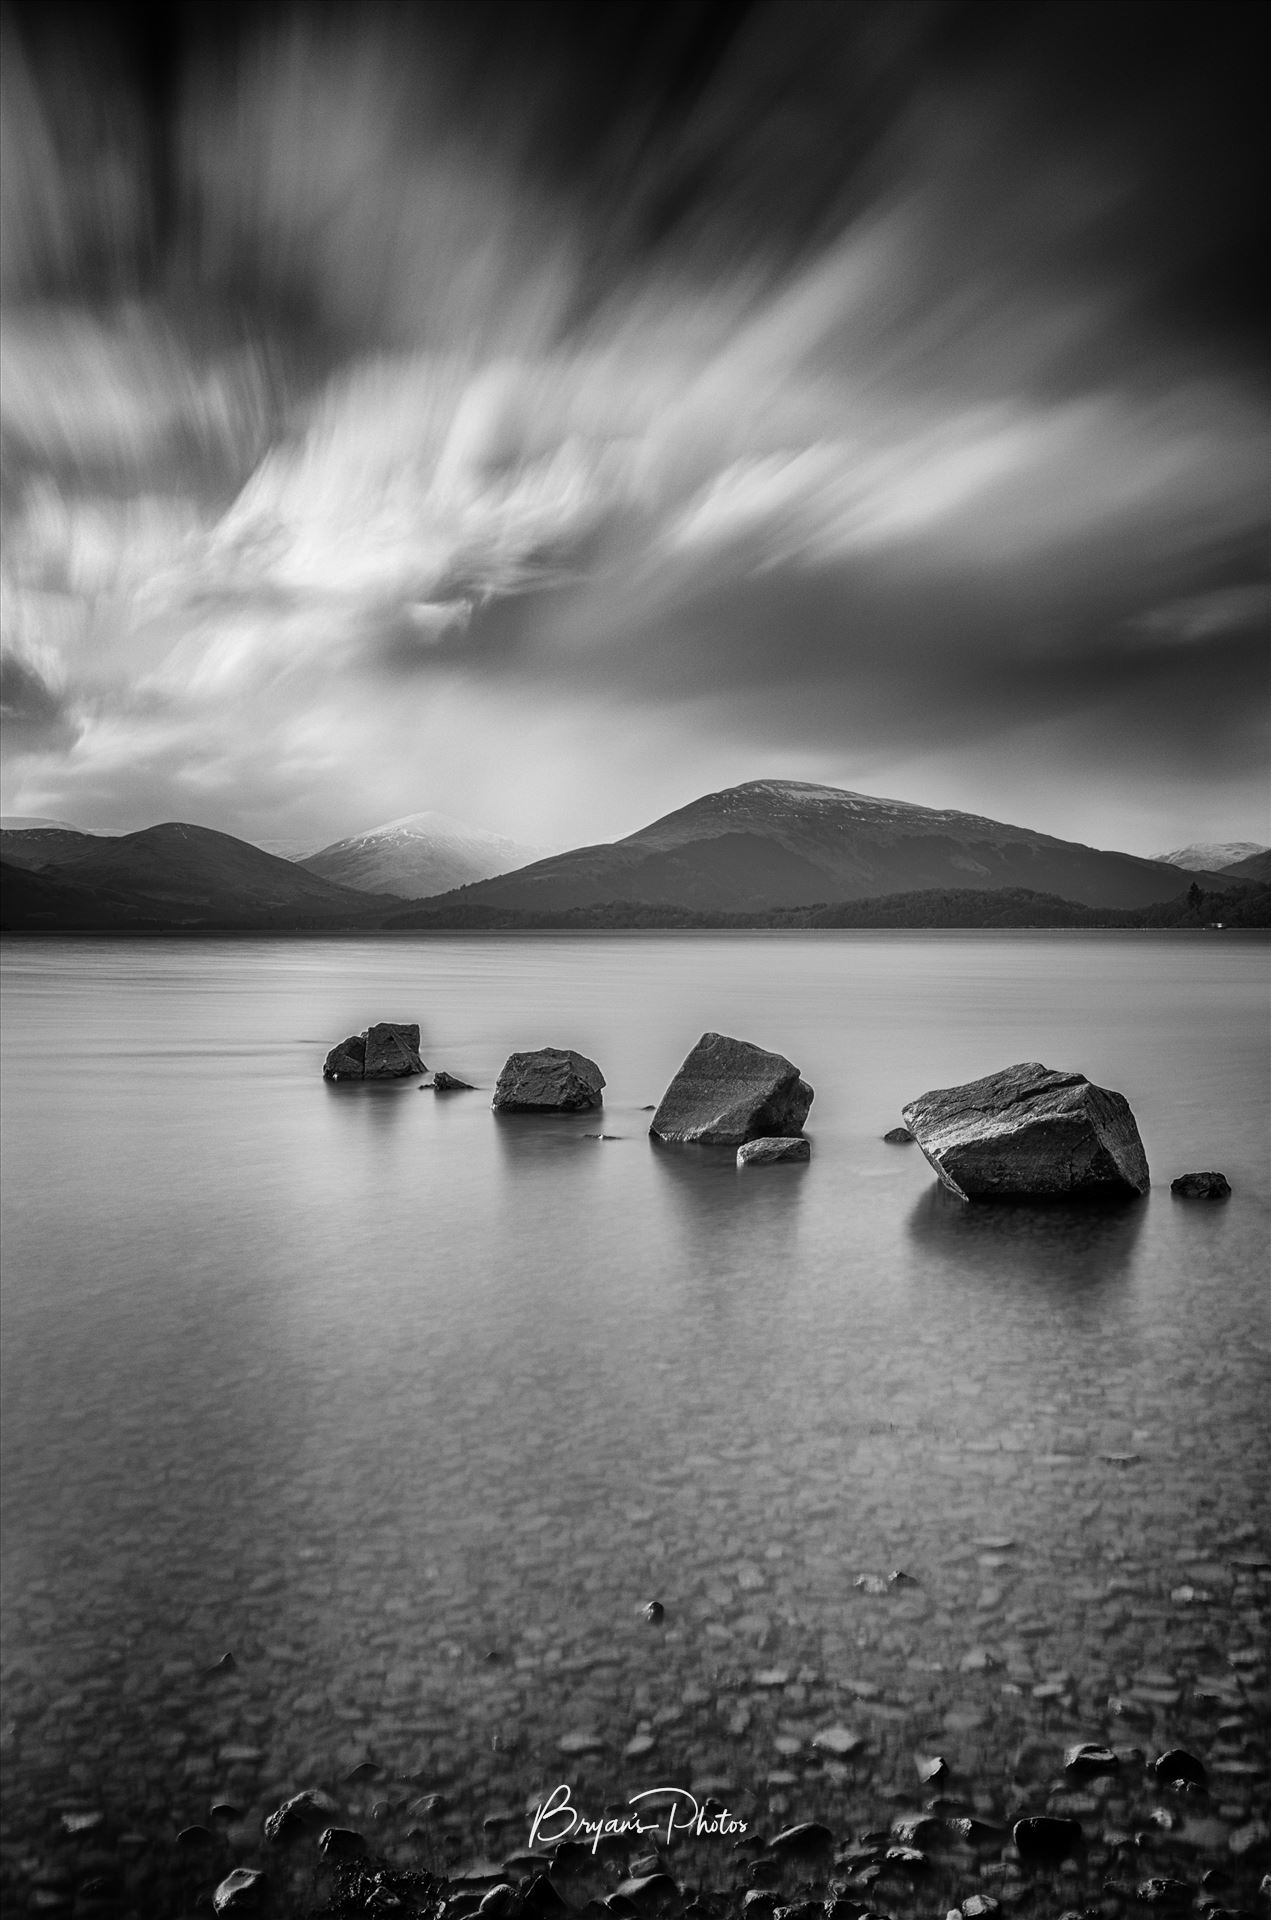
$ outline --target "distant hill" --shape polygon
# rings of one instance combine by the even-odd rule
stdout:
[[[1224,880],[1248,880],[1258,882],[1271,882],[1271,849],[1263,849],[1236,861],[1221,870],[1220,878]]]
[[[731,912],[618,901],[573,908],[520,910],[477,904],[444,906],[428,902],[385,919],[385,927],[427,931],[665,929],[674,930],[884,928],[1139,928],[1271,926],[1271,886],[1239,884],[1219,892],[1182,893],[1172,900],[1132,909],[1093,908],[1025,889],[932,889],[836,903]]]
[[[421,812],[400,818],[332,844],[298,862],[311,873],[340,885],[368,892],[419,898],[444,892],[525,866],[544,857],[545,849],[522,845],[510,839],[464,823],[437,812]]]
[[[1259,843],[1247,842],[1198,843],[1156,856],[1158,860],[1186,870],[1221,872],[1250,857],[1266,854],[1269,850]]]
[[[17,839],[19,856],[26,856],[25,834],[3,836],[8,869],[2,913],[8,929],[140,925],[183,927],[294,927],[373,923],[389,902],[370,903],[364,894],[337,886],[235,837],[187,823],[167,823],[108,840],[38,828],[29,836],[46,853],[55,837],[60,857],[34,868],[28,863],[14,874],[9,851]]]
[[[728,913],[942,888],[988,890],[1020,888],[1095,907],[1128,908],[1168,899],[1178,890],[1178,870],[1168,864],[1095,849],[975,815],[942,811],[801,782],[756,781],[702,797],[618,842],[578,849],[430,901],[430,906],[555,910],[621,901]],[[1216,885],[1217,875],[1197,876]]]
[[[44,824],[27,828],[17,828],[7,824],[0,832],[0,858],[9,865],[38,870],[76,857],[94,847],[94,837],[68,826]]]

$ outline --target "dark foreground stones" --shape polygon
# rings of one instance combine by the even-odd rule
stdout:
[[[1171,1192],[1184,1198],[1222,1199],[1230,1196],[1231,1188],[1225,1174],[1215,1171],[1198,1171],[1181,1175],[1171,1180]]]
[[[233,1870],[218,1884],[212,1896],[212,1904],[215,1914],[259,1913],[265,1905],[268,1890],[266,1876],[259,1870],[239,1867]]]
[[[1083,1833],[1079,1822],[1075,1819],[1043,1815],[1024,1817],[1015,1823],[1012,1836],[1021,1859],[1027,1865],[1052,1866],[1078,1853],[1083,1844]]]
[[[401,1078],[427,1071],[419,1055],[420,1030],[418,1024],[376,1023],[360,1034],[348,1037],[331,1049],[324,1064],[324,1078],[332,1080],[379,1080]]]
[[[491,1105],[497,1110],[508,1112],[582,1111],[602,1106],[605,1079],[595,1062],[575,1051],[549,1047],[510,1055],[499,1076]]]
[[[765,1165],[786,1161],[805,1162],[810,1161],[810,1142],[803,1136],[783,1137],[764,1136],[744,1143],[738,1150],[736,1158],[738,1166]]]
[[[707,1031],[690,1052],[664,1094],[651,1122],[650,1133],[666,1142],[738,1145],[764,1137],[788,1137],[800,1134],[814,1095],[813,1090],[800,1076],[798,1068],[782,1056],[728,1036]]]
[[[1092,1085],[1081,1073],[1053,1070],[1035,1062],[1018,1064],[974,1082],[926,1093],[905,1106],[902,1113],[923,1152],[947,1188],[962,1199],[1014,1196],[1128,1197],[1148,1191],[1150,1177],[1141,1139],[1129,1104],[1121,1094]]]

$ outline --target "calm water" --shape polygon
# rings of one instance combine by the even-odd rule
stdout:
[[[943,1751],[999,1812],[1075,1738],[1200,1744],[1226,1820],[1245,1818],[1267,1786],[1256,1704],[1264,1687],[1269,1380],[1266,945],[1202,936],[847,935],[9,943],[4,1037],[7,1877],[59,1884],[58,1809],[96,1807],[141,1855],[227,1799],[244,1810],[220,1845],[249,1859],[263,1809],[372,1757],[384,1773],[343,1794],[392,1823],[427,1785],[446,1790],[428,1831],[450,1855],[524,1847],[526,1796],[565,1779],[590,1807],[654,1784],[715,1782],[736,1806],[807,1819],[914,1783],[913,1750]],[[1025,1059],[1079,1069],[1130,1098],[1154,1174],[1150,1198],[1122,1209],[961,1208],[942,1194],[917,1150],[881,1143],[906,1098]],[[811,1166],[736,1172],[730,1153],[653,1148],[644,1110],[708,1026],[789,1054],[815,1087]],[[598,1060],[608,1080],[604,1117],[495,1119],[488,1092],[509,1050],[571,1045]],[[380,1018],[420,1021],[424,1060],[479,1083],[472,1095],[324,1085],[320,1063],[333,1041]],[[1173,1200],[1171,1176],[1220,1167],[1235,1190],[1224,1205]],[[812,1738],[834,1724],[862,1737],[856,1756],[828,1759]],[[667,1608],[661,1631],[639,1617],[654,1596]]]

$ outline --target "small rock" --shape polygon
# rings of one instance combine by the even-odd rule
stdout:
[[[558,1742],[558,1750],[564,1754],[574,1756],[603,1751],[606,1742],[595,1732],[588,1730],[577,1730],[566,1734]]]
[[[943,1822],[928,1814],[908,1814],[899,1816],[892,1822],[891,1833],[898,1842],[909,1848],[918,1848],[932,1845],[943,1834]]]
[[[897,1126],[888,1130],[882,1137],[885,1143],[900,1145],[914,1143],[916,1137],[907,1127]]]
[[[1215,1199],[1230,1197],[1231,1188],[1226,1176],[1220,1172],[1202,1171],[1180,1175],[1171,1181],[1171,1192],[1181,1197]]]
[[[327,1827],[320,1836],[319,1849],[322,1859],[333,1862],[361,1858],[366,1854],[367,1846],[364,1838],[357,1830],[333,1827]]]
[[[361,1034],[348,1037],[329,1052],[323,1067],[324,1077],[331,1080],[404,1078],[427,1071],[419,1054],[420,1030],[418,1024],[383,1022],[373,1025]]]
[[[1191,1906],[1194,1891],[1187,1883],[1166,1877],[1154,1877],[1140,1884],[1136,1890],[1136,1896],[1141,1904],[1169,1907]]]
[[[736,1163],[739,1168],[751,1165],[767,1165],[782,1162],[806,1162],[810,1160],[810,1142],[804,1137],[785,1137],[763,1136],[744,1142],[737,1150]]]
[[[215,1837],[209,1829],[201,1825],[195,1824],[180,1830],[176,1837],[176,1845],[184,1850],[197,1850],[213,1844]]]
[[[1079,1777],[1090,1776],[1118,1771],[1120,1763],[1117,1756],[1111,1749],[1097,1745],[1084,1743],[1068,1747],[1064,1753],[1064,1764],[1066,1771]]]
[[[861,1750],[866,1744],[862,1736],[841,1725],[835,1725],[816,1733],[812,1741],[813,1747],[839,1758],[845,1758]]]
[[[809,1857],[823,1852],[833,1846],[833,1836],[827,1828],[816,1822],[805,1822],[783,1830],[771,1839],[768,1846],[771,1852],[793,1858]]]
[[[1080,1850],[1083,1842],[1082,1829],[1078,1820],[1053,1816],[1029,1816],[1016,1821],[1012,1836],[1022,1860],[1030,1864],[1055,1864]]]
[[[478,1911],[487,1916],[489,1920],[507,1920],[521,1905],[521,1897],[517,1888],[505,1882],[501,1882],[490,1889],[481,1899]]]
[[[209,1674],[226,1673],[236,1670],[237,1664],[234,1656],[231,1652],[227,1652],[207,1670]]]
[[[263,1906],[268,1890],[266,1876],[259,1870],[241,1867],[235,1869],[222,1880],[213,1893],[212,1902],[216,1914],[258,1911]]]
[[[1152,1772],[1159,1783],[1167,1785],[1177,1781],[1191,1782],[1203,1787],[1207,1785],[1207,1775],[1203,1763],[1195,1756],[1183,1749],[1171,1749],[1161,1754],[1152,1764]]]
[[[656,1599],[650,1601],[642,1610],[642,1616],[647,1623],[653,1625],[659,1625],[663,1623],[665,1615],[664,1605]]]
[[[434,1070],[432,1085],[432,1090],[437,1093],[464,1090],[475,1090],[472,1085],[442,1070]]]
[[[281,1843],[322,1827],[336,1810],[335,1804],[322,1790],[312,1789],[299,1793],[280,1805],[264,1822],[264,1835],[270,1842]]]
[[[574,1112],[602,1106],[605,1078],[596,1063],[575,1051],[552,1047],[509,1055],[499,1076],[492,1102],[494,1109],[503,1112]]]
[[[962,1902],[960,1911],[965,1920],[981,1920],[981,1917],[999,1914],[1002,1910],[1001,1905],[993,1896],[981,1893],[973,1893]]]
[[[627,1910],[642,1914],[680,1901],[679,1890],[674,1880],[664,1871],[658,1870],[628,1878],[620,1883],[611,1899],[615,1898],[628,1903]]]
[[[382,1772],[382,1768],[375,1762],[369,1758],[358,1763],[343,1777],[346,1784],[354,1784],[373,1779],[378,1778]]]
[[[948,1779],[951,1771],[945,1758],[939,1755],[929,1756],[915,1755],[915,1765],[919,1781],[925,1784],[942,1783]]]

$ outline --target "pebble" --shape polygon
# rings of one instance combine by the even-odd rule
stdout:
[[[217,1886],[212,1897],[213,1911],[218,1914],[258,1911],[265,1903],[268,1893],[268,1882],[263,1872],[253,1868],[239,1867],[230,1872]]]

